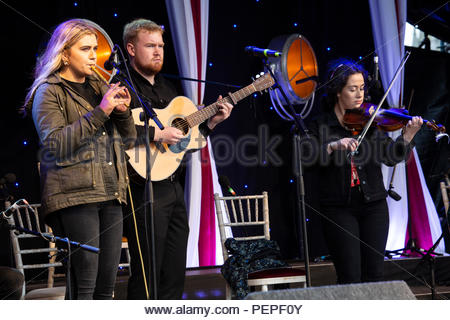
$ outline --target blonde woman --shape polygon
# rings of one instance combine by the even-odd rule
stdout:
[[[71,291],[66,291],[66,299],[112,299],[115,280],[120,257],[122,230],[122,212],[121,203],[126,201],[126,190],[128,182],[124,149],[132,147],[137,133],[128,107],[131,99],[128,91],[118,83],[108,87],[93,75],[91,67],[96,65],[97,34],[95,29],[84,20],[73,19],[61,23],[54,31],[45,51],[38,60],[35,71],[35,79],[26,97],[25,110],[31,111],[41,144],[40,156],[41,190],[43,213],[46,222],[53,227],[56,234],[78,242],[100,248],[99,254],[71,248]]]

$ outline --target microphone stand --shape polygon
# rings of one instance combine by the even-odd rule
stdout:
[[[153,186],[151,178],[151,156],[149,134],[149,121],[151,118],[162,131],[164,127],[158,118],[152,107],[146,104],[142,99],[132,83],[132,79],[127,66],[125,65],[129,79],[127,79],[125,74],[119,67],[119,65],[113,62],[113,65],[119,72],[118,76],[123,80],[136,96],[143,110],[143,111],[140,115],[141,120],[144,122],[144,128],[146,156],[146,175],[144,193],[144,227],[147,246],[150,250],[149,259],[148,264],[150,268],[149,277],[147,280],[147,287],[152,288],[151,292],[150,299],[157,300],[158,298],[158,288],[156,270],[156,263],[154,221],[154,201]],[[148,242],[149,236],[148,238],[147,216],[149,217],[150,233],[150,245]]]
[[[120,64],[113,61],[111,61],[111,65],[120,72],[116,75],[121,78],[133,92],[138,100],[143,110],[140,116],[141,119],[144,123],[145,145],[146,151],[146,173],[144,197],[144,227],[147,241],[148,241],[147,218],[148,213],[150,228],[151,246],[147,243],[147,247],[150,248],[151,253],[147,256],[152,259],[148,263],[151,269],[149,282],[152,288],[152,298],[157,301],[158,291],[156,277],[156,264],[155,247],[154,224],[154,200],[153,187],[151,179],[151,168],[149,132],[149,119],[153,120],[162,131],[165,128],[158,118],[152,107],[148,105],[143,101],[133,84],[127,65],[125,64],[127,71],[126,74],[120,68]],[[218,85],[230,87],[236,87],[240,88],[240,86],[216,82],[164,74],[164,76],[171,78],[176,78],[183,80],[208,83]],[[118,48],[123,58],[124,56],[119,46]],[[127,73],[130,82],[126,77]]]
[[[263,63],[272,76],[275,81],[274,87],[279,89],[280,92],[287,103],[294,120],[294,124],[297,129],[294,131],[293,142],[294,157],[293,162],[293,170],[296,177],[296,191],[298,196],[297,207],[297,213],[298,228],[297,232],[301,231],[303,236],[302,239],[298,239],[299,247],[303,247],[303,254],[305,263],[306,283],[307,288],[311,286],[309,259],[309,255],[306,220],[305,199],[305,193],[301,155],[301,133],[304,133],[308,139],[309,137],[308,130],[304,124],[303,119],[296,113],[294,108],[275,76],[266,59],[263,59]],[[301,258],[301,251],[300,256]]]
[[[67,248],[66,278],[67,290],[66,289],[68,301],[72,299],[71,294],[71,248],[73,247],[99,254],[100,249],[92,246],[69,240],[67,237],[63,238],[53,235],[49,233],[44,233],[28,229],[18,226],[15,224],[13,216],[4,214],[5,210],[0,216],[0,220],[5,219],[8,223],[7,228],[12,232],[14,230],[41,238],[49,242],[60,244],[64,244]],[[13,247],[18,244],[13,243]],[[31,207],[28,208],[32,209]]]
[[[9,229],[14,230],[20,231],[20,232],[36,236],[44,239],[50,242],[64,244],[73,247],[82,249],[91,252],[98,254],[100,253],[100,249],[92,246],[69,240],[68,238],[63,238],[47,233],[43,233],[36,231],[27,229],[10,223],[9,225]]]
[[[226,87],[235,88],[239,89],[243,87],[242,86],[215,81],[208,80],[204,80],[192,78],[169,74],[163,73],[160,74],[164,76],[164,77],[169,78],[183,80],[208,84]]]

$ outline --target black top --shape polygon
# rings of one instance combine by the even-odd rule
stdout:
[[[75,91],[94,107],[100,104],[102,97],[95,92],[94,88],[90,85],[88,81],[86,81],[82,83],[74,82],[64,79],[65,82]]]
[[[345,205],[350,202],[351,174],[351,161],[347,151],[334,151],[328,156],[327,145],[331,142],[347,137],[353,137],[351,132],[342,127],[337,118],[334,111],[320,115],[310,123],[311,139],[307,145],[310,152],[303,151],[303,164],[318,169],[320,202],[324,205]],[[383,132],[372,127],[359,147],[358,152],[353,158],[360,181],[360,187],[366,203],[386,198],[387,194],[384,186],[381,168],[381,163],[392,166],[406,158],[413,145],[404,141],[403,136],[399,136],[395,142]]]

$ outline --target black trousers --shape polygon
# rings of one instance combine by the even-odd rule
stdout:
[[[46,222],[52,227],[55,234],[61,237],[67,237],[71,240],[96,247],[100,249],[99,254],[76,248],[72,249],[71,256],[71,298],[79,300],[94,299],[105,300],[112,299],[118,267],[120,259],[122,238],[122,206],[114,200],[105,202],[80,205],[63,209],[51,214]],[[66,300],[68,297],[68,292],[66,292]]]
[[[181,299],[184,288],[187,244],[189,229],[187,215],[184,199],[184,190],[178,181],[163,180],[158,182],[153,182],[154,196],[154,219],[155,241],[156,269],[158,299]],[[146,299],[145,283],[143,276],[141,261],[137,245],[136,232],[130,206],[124,211],[124,230],[128,240],[131,259],[131,274],[128,284],[127,299]],[[131,183],[131,187],[136,213],[137,230],[142,253],[143,262],[147,281],[149,281],[149,249],[147,245],[150,241],[150,220],[147,216],[148,233],[145,232],[143,199],[144,193],[144,186]]]
[[[370,282],[379,281],[383,280],[383,263],[389,225],[389,216],[387,204],[385,199],[368,203],[364,203],[363,196],[358,187],[353,187],[351,193],[351,203],[347,206],[322,206],[322,212],[325,216],[323,223],[325,238],[336,269],[338,283],[342,284],[347,283]]]

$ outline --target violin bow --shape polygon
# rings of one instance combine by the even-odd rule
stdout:
[[[355,150],[349,153],[349,157],[353,157],[356,154],[361,143],[365,137],[378,112],[385,100],[394,83],[404,66],[411,53],[410,51],[407,51],[401,61],[392,80],[391,81],[389,86],[371,117],[363,129],[362,133],[358,136],[357,141],[357,146]]]
[[[400,198],[397,199],[395,196],[402,197],[394,191],[392,190],[394,189],[393,182],[395,176],[396,170],[398,163],[396,163],[393,167],[393,168],[390,180],[388,191],[387,191],[389,196],[395,200],[399,202]],[[411,93],[408,105],[409,106],[405,109],[409,111],[411,106],[412,101],[414,94],[414,87],[411,91]]]

